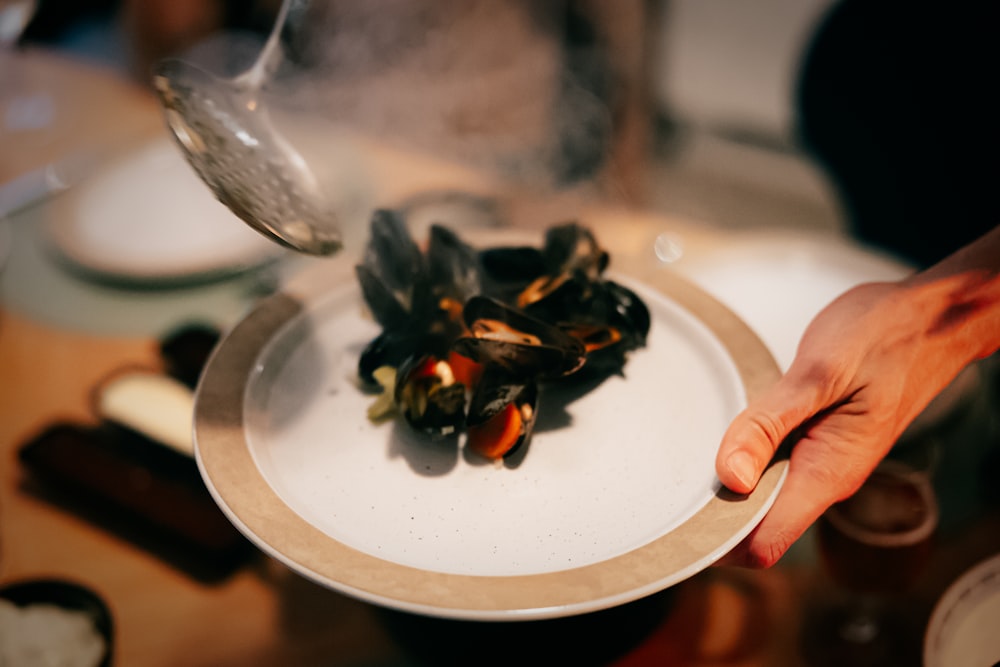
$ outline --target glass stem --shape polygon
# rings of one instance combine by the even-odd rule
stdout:
[[[839,633],[842,639],[853,644],[867,644],[875,640],[881,632],[878,604],[876,600],[870,597],[864,596],[855,601],[853,610],[840,626]]]

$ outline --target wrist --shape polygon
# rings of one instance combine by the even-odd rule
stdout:
[[[912,299],[915,306],[921,311],[924,322],[923,331],[928,343],[953,357],[963,366],[991,355],[1000,347],[1000,271],[976,267],[954,267],[951,271],[939,270],[935,268],[901,281],[905,299]]]

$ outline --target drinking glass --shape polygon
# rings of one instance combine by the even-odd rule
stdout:
[[[887,459],[879,465],[856,493],[828,509],[817,522],[817,538],[822,565],[838,588],[839,597],[818,609],[806,625],[805,650],[810,662],[818,664],[863,665],[908,664],[908,655],[919,649],[919,643],[910,642],[903,614],[898,605],[924,570],[929,557],[938,520],[938,508],[929,468],[899,459]]]

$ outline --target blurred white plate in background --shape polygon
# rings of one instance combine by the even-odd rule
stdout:
[[[787,370],[795,356],[799,342],[810,322],[823,308],[848,289],[865,282],[898,280],[914,272],[912,267],[892,257],[841,237],[827,234],[782,232],[758,232],[735,237],[731,243],[705,255],[685,256],[674,264],[677,270],[727,305],[758,334],[774,356],[782,370]],[[906,433],[912,435],[946,418],[973,396],[980,385],[976,366],[970,366],[924,410]]]
[[[952,584],[935,606],[926,632],[924,650],[924,664],[928,667],[949,667],[963,665],[994,665],[1000,662],[1000,635],[997,631],[1000,614],[1000,553],[972,567]]]
[[[214,197],[169,139],[165,137],[148,143],[108,164],[53,201],[52,214],[46,218],[45,237],[60,256],[84,271],[101,277],[143,282],[185,281],[227,275],[258,266],[286,252],[283,248],[252,230]]]
[[[830,235],[766,232],[734,237],[732,242],[704,256],[683,258],[674,265],[678,270],[725,303],[755,330],[772,352],[783,370],[787,370],[795,354],[798,343],[807,326],[820,310],[845,291],[863,282],[897,280],[909,274],[913,270],[899,261]]]

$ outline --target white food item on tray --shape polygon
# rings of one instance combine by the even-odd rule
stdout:
[[[102,385],[98,398],[98,411],[103,418],[116,422],[189,456],[194,455],[191,431],[194,408],[194,397],[192,391],[180,382],[168,376],[151,372],[137,371],[122,374],[108,380]]]

